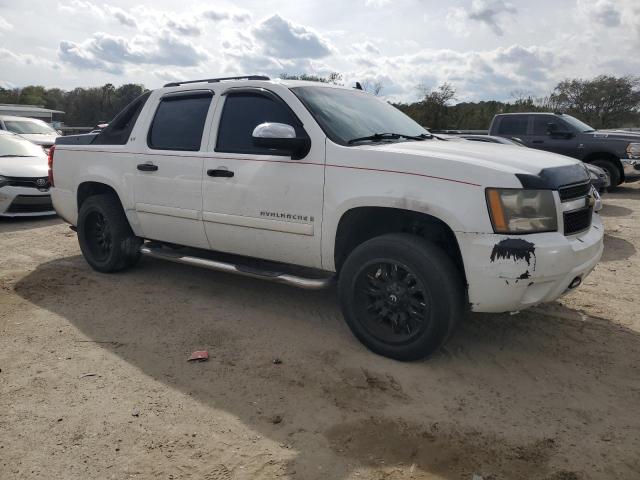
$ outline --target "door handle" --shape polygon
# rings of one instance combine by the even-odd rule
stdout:
[[[207,170],[207,175],[211,177],[220,177],[229,178],[234,177],[234,172],[229,170],[225,168],[220,168],[218,169],[211,169]]]
[[[144,164],[139,164],[137,165],[137,169],[141,171],[149,171],[149,172],[158,170],[158,166],[150,163],[142,163]]]
[[[545,142],[542,140],[533,140],[532,143],[535,144],[542,144]]]

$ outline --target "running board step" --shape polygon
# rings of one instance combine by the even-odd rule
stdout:
[[[299,288],[311,290],[318,290],[327,288],[334,283],[334,275],[315,278],[303,277],[287,273],[263,269],[211,259],[181,254],[179,251],[173,251],[154,244],[145,244],[140,248],[140,252],[144,255],[149,257],[171,261],[177,263],[206,268],[212,270],[236,274],[248,277],[266,280],[273,282],[294,286]]]

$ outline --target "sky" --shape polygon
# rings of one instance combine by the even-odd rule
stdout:
[[[19,87],[34,84],[67,89],[113,84],[140,83],[154,89],[169,81],[249,74],[316,74],[341,73],[346,85],[357,81],[382,84],[382,95],[392,101],[415,101],[422,91],[448,81],[457,89],[457,101],[508,100],[522,94],[544,96],[560,81],[567,78],[590,78],[600,74],[640,75],[640,0],[465,0],[449,1],[415,0],[238,0],[234,1],[170,0],[0,0],[0,87]]]

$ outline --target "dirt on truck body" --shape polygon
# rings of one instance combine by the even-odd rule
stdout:
[[[336,290],[310,291],[144,258],[138,268],[124,275],[103,275],[93,271],[81,257],[75,234],[60,220],[0,221],[0,479],[126,479],[468,479],[640,479],[640,279],[640,185],[631,183],[604,197],[605,249],[603,259],[582,287],[553,303],[516,315],[475,314],[465,321],[449,345],[426,362],[402,363],[372,354],[348,333],[335,300]],[[187,363],[191,351],[208,350],[209,360],[203,363]]]

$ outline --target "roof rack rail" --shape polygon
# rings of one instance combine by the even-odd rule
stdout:
[[[270,80],[270,78],[266,76],[256,75],[247,75],[249,76],[244,76],[226,77],[206,79],[186,81],[175,82],[171,82],[164,85],[164,87],[173,87],[182,85],[186,84],[199,83],[216,83],[221,81],[232,80]]]

